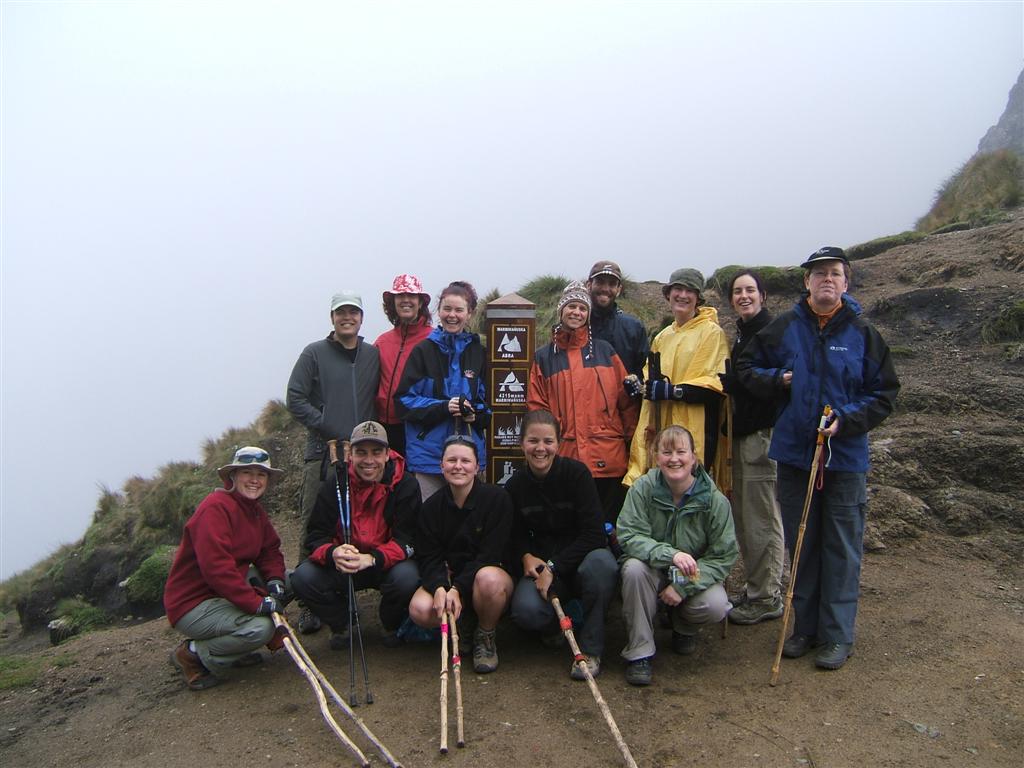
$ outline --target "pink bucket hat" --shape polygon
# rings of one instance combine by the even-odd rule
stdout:
[[[429,305],[431,297],[424,291],[420,279],[414,275],[408,274],[400,274],[394,278],[391,291],[384,291],[382,295],[383,300],[387,302],[389,298],[399,294],[417,294],[422,296],[424,305]]]

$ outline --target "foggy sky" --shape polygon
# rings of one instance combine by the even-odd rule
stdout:
[[[149,476],[166,461],[197,459],[202,440],[253,420],[267,400],[280,397],[302,346],[329,333],[329,295],[344,288],[361,292],[367,307],[363,333],[370,341],[386,328],[379,297],[397,272],[416,272],[433,295],[453,278],[507,294],[541,273],[583,277],[596,259],[614,258],[635,280],[665,279],[674,268],[693,265],[708,274],[725,263],[794,264],[823,244],[849,245],[907,229],[929,208],[936,188],[973,154],[982,135],[999,117],[1024,60],[1022,3],[786,4],[581,3],[419,4],[3,2],[0,33],[0,356],[0,577],[8,576],[85,532],[102,484],[116,490],[131,475]]]

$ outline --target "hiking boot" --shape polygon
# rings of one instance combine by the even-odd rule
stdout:
[[[487,631],[477,628],[474,633],[474,642],[473,653],[474,671],[479,674],[491,673],[498,668],[498,657],[496,649],[496,630]]]
[[[563,647],[566,645],[567,641],[563,632],[559,629],[551,633],[541,635],[541,642],[544,647],[550,649],[558,649]]]
[[[672,651],[677,654],[686,656],[695,653],[697,646],[697,634],[685,634],[673,631],[671,643]]]
[[[216,685],[221,681],[206,669],[197,655],[188,649],[189,640],[185,640],[171,653],[170,660],[183,674],[187,687],[192,690],[201,691]]]
[[[628,684],[635,686],[647,686],[651,684],[652,680],[652,662],[651,657],[643,658],[627,662],[625,673],[625,677]]]
[[[240,657],[231,663],[234,668],[245,668],[255,666],[262,664],[264,660],[262,655],[258,652],[250,652]]]
[[[399,634],[398,630],[394,630],[390,631],[386,630],[381,634],[381,643],[386,648],[397,648],[404,644],[404,640]]]
[[[751,625],[766,620],[776,619],[782,616],[784,608],[781,596],[771,599],[748,601],[733,608],[728,614],[728,618],[731,623],[742,625]]]
[[[456,624],[458,633],[458,648],[460,656],[467,657],[473,653],[473,639],[466,623],[464,623],[463,619],[459,619]]]
[[[827,643],[817,654],[815,658],[815,665],[821,669],[836,670],[843,666],[849,657],[853,655],[853,643]]]
[[[331,629],[331,633],[328,642],[331,650],[337,651],[346,650],[349,646],[349,633],[347,629],[339,630]]]
[[[745,590],[737,594],[729,593],[728,596],[729,601],[734,607],[734,608],[747,603],[750,601]]]
[[[321,629],[322,624],[320,618],[307,607],[302,606],[297,625],[298,630],[300,634],[306,635],[315,633]]]
[[[590,673],[591,677],[596,678],[600,673],[600,656],[596,655],[583,654],[584,658],[582,661],[574,661],[570,671],[570,677],[574,680],[586,680],[586,676],[583,667],[585,664]]]
[[[284,640],[288,635],[288,631],[283,627],[276,627],[273,635],[266,645],[267,648],[273,653],[284,647]]]
[[[799,658],[803,656],[819,644],[816,638],[799,634],[793,634],[784,642],[782,653],[786,658]]]

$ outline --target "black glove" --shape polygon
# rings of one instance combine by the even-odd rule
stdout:
[[[623,384],[624,389],[631,398],[636,398],[642,396],[644,392],[644,384],[643,379],[635,374],[631,374],[624,379]]]
[[[284,606],[289,602],[289,598],[287,596],[284,581],[277,579],[271,579],[267,585],[267,589],[269,596],[275,599],[280,605]]]
[[[722,384],[723,390],[726,394],[736,394],[738,390],[738,381],[735,375],[730,372],[719,373],[718,376]]]
[[[678,387],[665,380],[651,380],[645,383],[644,392],[644,398],[651,401],[678,400],[682,400],[682,386]]]
[[[263,616],[269,616],[274,613],[280,612],[280,607],[277,600],[270,596],[266,596],[262,600],[256,612],[256,615]]]
[[[686,384],[675,384],[662,380],[648,382],[645,388],[645,398],[652,401],[680,401],[692,404],[702,404],[706,405],[721,402],[722,394],[715,390]]]

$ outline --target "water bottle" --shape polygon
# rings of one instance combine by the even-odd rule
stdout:
[[[604,527],[607,540],[607,544],[613,555],[617,558],[622,557],[623,551],[618,541],[615,529],[612,523],[605,522]]]

